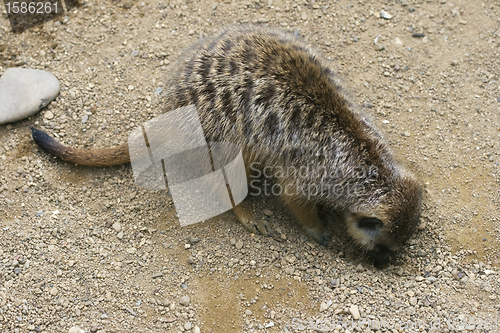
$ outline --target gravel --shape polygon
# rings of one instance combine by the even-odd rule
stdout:
[[[366,332],[370,325],[422,322],[428,332],[458,332],[460,322],[495,323],[499,313],[500,171],[499,90],[500,8],[491,2],[401,1],[382,5],[376,1],[285,1],[184,3],[179,1],[119,2],[90,0],[61,18],[17,35],[11,34],[5,16],[0,17],[0,72],[13,65],[49,71],[60,79],[61,92],[39,115],[0,127],[0,332],[187,332],[218,332],[225,326],[228,332],[293,332],[301,325],[312,327],[303,332]],[[304,235],[288,210],[275,197],[248,198],[259,222],[263,217],[276,233],[269,237],[247,233],[231,212],[182,229],[178,224],[171,196],[166,192],[145,190],[135,186],[130,165],[110,168],[82,168],[57,161],[32,144],[28,125],[40,126],[63,143],[82,148],[104,148],[126,142],[130,130],[162,113],[161,101],[165,78],[183,49],[224,24],[260,22],[299,32],[331,63],[366,114],[384,134],[393,152],[421,177],[425,201],[420,226],[403,250],[385,268],[378,269],[344,237],[340,229],[328,247],[320,246]],[[381,9],[393,16],[389,21],[380,16]],[[354,330],[341,326],[352,323],[358,325]],[[414,33],[423,33],[427,39],[413,37]],[[405,331],[385,328],[379,332]],[[440,322],[439,330],[430,324]]]

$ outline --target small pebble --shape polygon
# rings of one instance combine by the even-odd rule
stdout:
[[[116,223],[113,223],[112,227],[114,228],[116,232],[120,232],[122,228],[120,223],[118,222],[114,222]]]
[[[437,278],[433,276],[430,276],[426,278],[427,281],[433,283],[437,280]]]
[[[189,241],[191,244],[195,244],[201,241],[200,240],[200,239],[195,237],[191,237]]]
[[[85,333],[85,331],[78,326],[73,326],[75,327],[70,328],[69,333]]]
[[[45,111],[44,118],[47,119],[49,119],[47,120],[53,119],[54,116],[52,112],[51,111],[47,111],[46,113]]]
[[[269,216],[269,217],[273,215],[273,212],[270,210],[266,208],[266,209],[263,210],[264,215]]]
[[[353,319],[356,320],[360,319],[360,315],[358,306],[356,305],[351,305],[349,309],[349,311]]]
[[[380,13],[380,17],[385,19],[388,20],[392,19],[393,16],[384,10],[381,10]]]
[[[323,312],[327,310],[332,304],[332,301],[329,301],[325,302],[321,302],[319,310],[319,312]]]
[[[129,9],[134,5],[135,1],[131,0],[128,0],[123,3],[123,8],[128,9]]]
[[[243,241],[239,240],[238,240],[235,245],[238,250],[242,249],[243,245]]]
[[[190,300],[189,296],[185,295],[187,296],[182,296],[179,300],[179,304],[184,306],[188,306],[190,304]]]

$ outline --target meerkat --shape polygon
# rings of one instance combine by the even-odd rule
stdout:
[[[195,104],[207,141],[231,142],[241,147],[246,167],[257,164],[261,167],[280,168],[289,171],[273,180],[282,187],[281,197],[311,237],[322,244],[327,244],[332,236],[332,225],[342,219],[347,233],[360,248],[368,253],[376,265],[383,265],[388,261],[390,253],[400,249],[418,225],[421,207],[421,187],[417,178],[394,158],[382,136],[360,112],[328,64],[311,49],[300,41],[297,35],[270,28],[246,26],[226,29],[216,35],[199,41],[182,55],[173,74],[169,77],[165,100],[165,111]],[[75,164],[93,166],[110,166],[130,162],[127,144],[108,149],[87,151],[64,146],[40,130],[32,129],[33,140],[43,149],[62,160]],[[237,206],[235,212],[241,222],[247,223],[253,217]]]

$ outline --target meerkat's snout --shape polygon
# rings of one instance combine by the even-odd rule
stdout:
[[[387,224],[380,219],[372,216],[360,216],[357,214],[352,214],[348,213],[346,217],[347,227],[350,234],[354,241],[359,244],[362,248],[366,250],[369,257],[373,259],[375,266],[382,266],[387,263],[391,254],[399,248],[398,242],[390,237],[390,231]]]
[[[374,260],[374,264],[376,267],[385,265],[388,261],[390,256],[393,251],[389,250],[386,246],[380,244],[376,244],[373,250],[369,251],[369,256]]]
[[[391,254],[396,249],[393,242],[391,242],[393,248],[390,248],[384,244],[387,238],[386,234],[385,225],[380,219],[373,217],[364,217],[359,219],[357,223],[358,234],[362,235],[363,245],[368,250],[368,254],[374,261],[375,266],[382,266],[387,263]]]

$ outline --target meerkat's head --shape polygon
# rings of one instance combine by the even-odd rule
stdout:
[[[362,203],[353,211],[347,210],[345,217],[348,232],[354,240],[357,243],[370,254],[373,259],[376,266],[384,265],[388,260],[391,252],[399,250],[415,229],[419,221],[421,206],[421,186],[413,175],[405,171],[398,170],[388,185],[388,191],[379,197],[371,198],[368,202]]]

